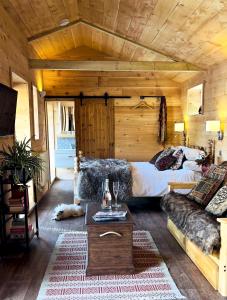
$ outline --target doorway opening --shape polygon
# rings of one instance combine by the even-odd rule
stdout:
[[[50,179],[52,184],[55,179],[73,180],[74,176],[74,161],[76,154],[76,141],[75,118],[75,107],[73,99],[72,101],[46,101],[46,110],[48,137],[48,145],[50,165]]]

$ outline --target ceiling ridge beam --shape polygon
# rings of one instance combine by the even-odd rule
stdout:
[[[142,61],[144,62],[136,61],[84,61],[62,60],[49,60],[29,59],[29,65],[31,69],[54,70],[66,70],[89,71],[141,71],[164,72],[169,72],[173,71],[184,72],[188,72],[203,71],[202,69],[193,65],[189,63],[181,62],[155,61]]]

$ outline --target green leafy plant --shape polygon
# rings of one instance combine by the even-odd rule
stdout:
[[[30,144],[31,139],[20,141],[16,140],[13,146],[7,145],[8,146],[3,146],[3,150],[0,151],[1,164],[0,171],[2,175],[7,170],[11,170],[13,178],[15,184],[19,184],[24,183],[23,181],[27,182],[28,180],[33,179],[36,186],[38,187],[41,179],[41,174],[43,170],[43,160],[39,156],[39,154],[35,152],[31,149]]]

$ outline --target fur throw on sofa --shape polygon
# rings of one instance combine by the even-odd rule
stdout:
[[[119,181],[119,186],[118,201],[127,201],[132,195],[132,180],[131,167],[129,163],[124,160],[112,159],[93,159],[83,158],[80,164],[80,171],[77,179],[76,186],[76,195],[80,200],[93,201],[101,201],[102,197],[102,185],[106,178],[109,178],[110,182],[110,190],[112,194],[112,181]]]
[[[211,215],[207,212],[201,206],[195,202],[190,200],[184,195],[175,192],[171,192],[164,196],[161,201],[161,205],[162,209],[166,212],[168,216],[180,230],[206,254],[210,254],[215,249],[220,249],[220,226],[215,217]]]

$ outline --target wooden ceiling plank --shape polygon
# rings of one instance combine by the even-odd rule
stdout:
[[[187,58],[191,61],[195,61],[194,57],[197,51],[202,49],[204,53],[206,43],[210,41],[213,49],[215,46],[215,41],[212,41],[212,33],[217,34],[222,28],[218,28],[218,20],[216,16],[219,8],[214,5],[214,1],[209,0],[202,2],[200,6],[185,20],[185,22],[178,31],[176,31],[174,36],[168,40],[168,41],[165,45],[167,51],[171,53],[172,52],[178,52],[179,58],[189,57]],[[204,34],[202,33],[205,32],[205,37],[203,38]],[[213,22],[212,18],[216,20]],[[223,10],[219,13],[222,14]],[[185,47],[186,43],[188,47]],[[206,35],[209,33],[209,36]]]
[[[91,13],[90,9],[90,5],[89,0],[78,0],[79,16],[80,18],[90,20],[90,13]]]
[[[66,14],[68,19],[71,21],[78,19],[79,19],[79,14],[78,1],[76,0],[63,0],[63,1],[65,8]]]
[[[9,0],[12,5],[17,13],[23,21],[23,22],[32,34],[32,35],[36,33],[42,29],[38,19],[31,5],[29,0],[24,0],[20,1],[14,0]]]
[[[9,0],[1,0],[1,3],[4,8],[10,16],[12,19],[17,25],[21,30],[21,32],[25,33],[26,36],[32,35],[32,33],[29,27],[27,27],[25,23],[24,23],[22,19],[13,6],[10,2]]]
[[[81,30],[82,45],[86,46],[90,48],[92,48],[92,32],[91,28],[87,26],[82,26],[84,25],[80,23],[79,25],[81,28],[80,32]]]
[[[43,28],[40,30],[46,30],[55,26],[54,17],[50,10],[49,11],[49,6],[47,5],[47,1],[44,1],[40,2],[40,0],[30,0],[30,4],[33,10],[33,16],[35,15],[39,21],[39,28]],[[42,18],[39,17],[42,16]]]
[[[82,45],[81,27],[79,23],[78,26],[74,26],[70,27],[71,32],[74,46],[74,48],[77,48],[81,46],[79,45]]]
[[[172,37],[176,36],[177,32],[183,27],[185,22],[190,15],[197,9],[202,2],[204,0],[189,0],[191,1],[187,1],[180,3],[180,2],[177,4],[175,8],[169,16],[156,36],[155,36],[153,40],[150,40],[149,44],[153,46],[155,48],[161,49],[165,48],[165,43],[169,41]],[[172,50],[168,48],[168,52]]]
[[[153,50],[152,48],[145,46],[145,47],[141,44],[137,42],[131,40],[126,37],[124,37],[116,33],[114,33],[98,26],[96,25],[94,25],[84,20],[80,22],[94,29],[96,29],[106,33],[113,37],[114,36],[125,41],[127,41],[138,46],[148,50],[151,51],[152,51],[160,55],[161,56],[165,56],[167,59],[174,60],[173,58],[165,54],[160,52],[160,51]]]
[[[104,13],[103,24],[104,28],[107,28],[113,31],[115,28],[116,21],[118,13],[120,0],[113,0],[111,1],[104,1]]]
[[[47,7],[49,8],[48,10],[50,13],[54,22],[54,26],[53,27],[59,26],[60,21],[64,19],[68,18],[68,15],[66,10],[65,7],[63,0],[46,0]]]
[[[30,60],[29,64],[32,69],[40,69],[63,70],[70,70],[93,71],[98,71],[96,70],[103,71],[151,71],[155,72],[168,71],[189,71],[187,72],[194,71],[201,71],[201,69],[187,63],[171,62],[149,62],[151,61],[143,62],[116,61],[78,61],[42,60]]]
[[[144,30],[140,37],[140,42],[142,43],[149,44],[159,32],[169,16],[178,4],[179,0],[173,0],[171,1],[158,1],[158,2],[155,7],[153,13],[150,17]]]

